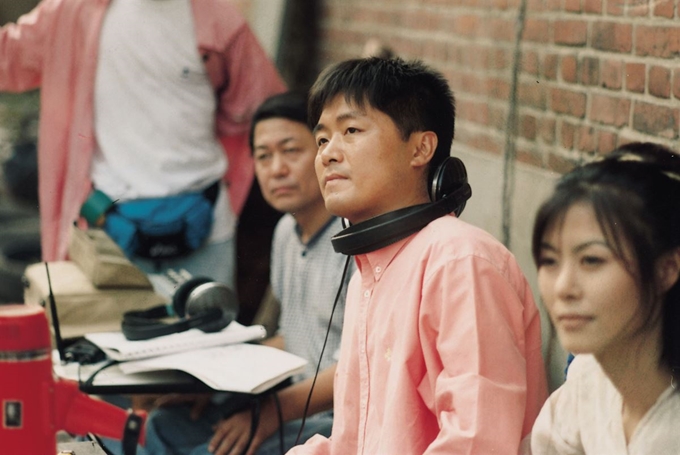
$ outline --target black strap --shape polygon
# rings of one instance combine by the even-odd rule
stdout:
[[[128,415],[125,426],[122,441],[123,455],[136,455],[138,442],[143,426],[143,420],[141,416],[131,412]]]

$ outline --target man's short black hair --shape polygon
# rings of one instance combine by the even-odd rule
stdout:
[[[282,118],[308,125],[307,104],[307,97],[305,93],[294,91],[289,91],[269,97],[260,105],[254,114],[252,120],[249,135],[249,142],[252,154],[254,151],[254,131],[258,122],[273,118]]]
[[[450,155],[455,126],[455,99],[446,79],[438,72],[428,67],[419,61],[405,61],[399,58],[386,59],[374,57],[370,58],[347,60],[330,67],[321,74],[310,91],[309,100],[309,120],[310,128],[314,128],[318,122],[324,107],[339,95],[344,95],[347,102],[361,108],[367,103],[371,107],[384,113],[390,117],[402,135],[403,140],[407,140],[412,133],[420,131],[432,131],[437,135],[438,144],[430,164],[430,177],[439,164]]]

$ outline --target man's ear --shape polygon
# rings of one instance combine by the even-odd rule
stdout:
[[[433,157],[438,144],[438,139],[436,134],[432,131],[424,131],[413,133],[411,139],[414,143],[414,150],[411,165],[415,167],[420,167],[427,166]]]
[[[680,277],[680,248],[677,248],[663,255],[658,261],[656,266],[658,289],[660,293],[665,293],[674,286]]]

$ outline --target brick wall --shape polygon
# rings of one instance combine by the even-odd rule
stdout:
[[[680,26],[677,0],[525,0],[419,0],[321,0],[322,6],[320,54],[321,66],[360,55],[367,38],[376,37],[387,43],[403,58],[419,58],[446,74],[456,94],[458,104],[457,147],[499,155],[512,153],[516,160],[541,168],[563,172],[581,160],[584,155],[608,152],[619,143],[635,140],[655,140],[677,148],[680,126]]]

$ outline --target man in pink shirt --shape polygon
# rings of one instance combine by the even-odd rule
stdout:
[[[225,180],[214,201],[214,221],[207,241],[186,259],[195,267],[194,274],[221,275],[213,278],[230,282],[229,263],[233,261],[235,224],[253,180],[253,164],[247,141],[251,115],[264,99],[286,88],[239,11],[227,0],[43,0],[35,9],[14,23],[0,28],[0,91],[22,91],[40,88],[39,179],[42,254],[45,261],[66,259],[70,228],[94,186],[118,201],[166,197],[215,187],[213,182]],[[167,263],[174,268],[184,267],[184,263]]]
[[[342,62],[323,72],[312,89],[308,106],[317,144],[316,172],[328,210],[353,224],[332,239],[336,250],[354,255],[358,268],[349,286],[341,351],[334,384],[334,422],[331,438],[316,436],[289,454],[517,454],[547,394],[541,347],[539,315],[529,286],[512,254],[491,235],[457,218],[470,194],[462,162],[449,156],[454,127],[454,99],[444,77],[418,62],[372,58]]]

